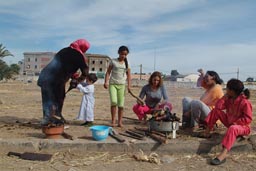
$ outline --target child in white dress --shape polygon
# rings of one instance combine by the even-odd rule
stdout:
[[[92,73],[90,73],[87,77],[85,82],[78,84],[77,87],[78,90],[83,93],[83,95],[80,107],[80,111],[77,117],[78,120],[81,120],[86,121],[80,125],[83,126],[91,126],[93,125],[94,117],[94,105],[95,101],[94,94],[94,84],[97,80],[97,78],[96,74]]]

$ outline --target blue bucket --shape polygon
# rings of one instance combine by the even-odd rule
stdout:
[[[90,128],[91,132],[92,130],[92,136],[95,140],[99,141],[104,140],[108,137],[109,133],[109,129],[111,129],[113,128],[108,126],[102,125],[96,125],[91,127]]]

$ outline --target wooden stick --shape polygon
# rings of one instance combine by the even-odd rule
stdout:
[[[150,132],[157,135],[161,136],[166,138],[166,134],[165,134],[161,132],[151,130]]]
[[[167,138],[164,138],[160,136],[153,133],[150,133],[149,131],[148,135],[153,139],[159,142],[160,143],[167,144],[168,142]]]
[[[139,97],[135,95],[132,91],[128,91],[138,102],[139,104],[144,105],[144,101]]]
[[[109,132],[109,135],[113,138],[117,140],[119,142],[125,142],[125,138],[124,140],[120,135],[117,134],[119,133],[117,133],[113,130]]]
[[[67,133],[63,132],[62,135],[63,137],[70,140],[74,140],[74,137],[71,135]]]
[[[52,114],[51,117],[57,120],[62,121],[62,118],[61,117],[54,114]]]
[[[144,137],[144,136],[129,130],[125,130],[127,131],[125,132],[129,134],[143,139]]]
[[[143,138],[139,138],[139,137],[128,134],[124,133],[118,133],[121,135],[135,139],[142,140],[143,140]]]
[[[144,128],[139,127],[135,127],[133,128],[139,131],[145,131],[143,132],[149,131],[149,129],[144,127]]]
[[[128,119],[133,121],[140,122],[138,119],[127,117],[123,116],[123,118]]]
[[[145,136],[145,134],[146,136],[145,131],[136,130],[128,129],[128,130],[138,134],[142,136]]]

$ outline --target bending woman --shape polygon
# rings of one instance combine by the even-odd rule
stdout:
[[[146,120],[147,118],[147,114],[152,114],[153,111],[157,109],[162,109],[166,107],[168,107],[170,111],[172,110],[172,106],[171,103],[168,102],[168,98],[165,87],[164,88],[162,77],[160,72],[156,71],[150,76],[150,77],[147,85],[144,86],[141,91],[139,96],[142,100],[143,99],[145,98],[145,105],[142,105],[138,103],[133,106],[133,110],[136,115],[137,115],[139,120]],[[163,101],[160,100],[164,99],[163,100]]]
[[[80,77],[77,79],[79,83],[80,82],[85,79],[88,73],[89,68],[86,62],[86,58],[84,53],[89,49],[90,45],[88,41],[84,39],[79,39],[71,43],[69,47],[66,47],[62,49],[55,55],[53,59],[41,72],[37,83],[41,88],[42,102],[43,114],[42,125],[47,125],[50,123],[58,122],[51,116],[55,115],[60,117],[64,120],[62,114],[62,110],[65,97],[65,86],[67,81],[80,69],[81,73]]]

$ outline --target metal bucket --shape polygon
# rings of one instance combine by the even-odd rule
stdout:
[[[149,125],[149,130],[157,131],[162,132],[170,132],[174,130],[179,130],[179,123],[175,121],[174,122],[170,121],[160,121],[150,120]]]

